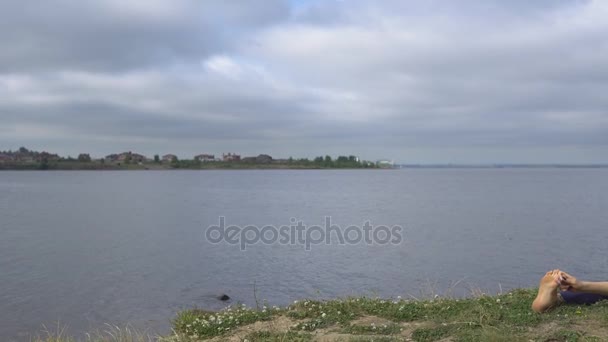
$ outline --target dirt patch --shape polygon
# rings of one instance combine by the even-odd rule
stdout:
[[[411,338],[413,333],[416,329],[421,328],[432,326],[432,325],[428,323],[418,322],[404,322],[399,324],[402,330],[401,329],[400,335],[405,337],[409,339]]]
[[[254,332],[267,331],[281,333],[286,333],[297,324],[297,322],[285,316],[278,316],[269,321],[262,321],[240,327],[228,336],[219,336],[210,340],[216,342],[222,341],[239,342],[244,340],[247,335]]]
[[[597,337],[604,341],[608,340],[608,328],[606,325],[594,320],[586,321],[584,325],[579,324],[575,324],[570,327],[570,329],[581,332],[587,337]]]
[[[373,335],[358,335],[339,333],[329,333],[318,336],[316,336],[312,339],[316,342],[348,342],[358,338],[362,338],[366,341],[368,340],[372,341],[381,336]],[[393,341],[411,341],[411,339],[405,337],[395,336],[386,336]]]
[[[531,332],[542,336],[549,336],[554,332],[560,328],[561,326],[559,325],[555,322],[549,322],[551,323],[544,324],[531,328],[527,329]]]
[[[608,341],[608,327],[605,325],[593,319],[589,319],[582,324],[580,323],[569,324],[565,326],[557,323],[558,322],[552,322],[540,325],[529,329],[534,335],[541,336],[551,336],[560,331],[564,331],[575,332],[581,336],[598,338],[603,341]],[[565,339],[563,338],[549,338],[543,341],[547,342],[562,341]]]
[[[329,332],[314,337],[314,341],[321,342],[330,342],[345,341],[349,341],[356,336],[349,334],[337,333],[333,332]]]
[[[388,325],[395,324],[394,322],[386,319],[375,316],[365,316],[360,318],[359,318],[351,322],[352,325],[369,326],[373,324],[377,326],[384,325]]]
[[[215,342],[225,341],[234,342],[239,342],[244,340],[250,333],[267,331],[274,333],[289,333],[300,322],[285,316],[277,316],[269,321],[263,321],[240,327],[228,335],[219,336],[209,340]],[[421,322],[406,322],[396,323],[387,319],[375,316],[365,316],[352,321],[350,324],[354,326],[359,326],[368,327],[372,325],[379,326],[377,327],[395,325],[399,327],[401,331],[397,334],[386,336],[398,341],[411,341],[412,334],[417,328],[429,326],[429,324]],[[368,338],[379,337],[383,335],[352,334],[345,332],[342,326],[335,325],[323,329],[322,328],[309,333],[313,336],[313,341],[325,342],[344,341],[350,341],[355,338]]]

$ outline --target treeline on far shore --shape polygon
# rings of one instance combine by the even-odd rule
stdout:
[[[291,168],[298,169],[313,169],[336,168],[377,168],[376,164],[372,162],[362,161],[353,156],[340,156],[334,159],[329,156],[319,157],[313,159],[303,158],[297,159],[293,158],[263,161],[255,160],[225,161],[202,161],[195,159],[175,159],[168,163],[159,162],[143,163],[149,166],[154,164],[176,169],[248,169],[261,169],[266,168],[287,169]]]
[[[47,162],[22,162],[0,163],[0,170],[152,170],[175,169],[332,169],[365,168],[379,168],[376,164],[369,162],[357,162],[332,160],[332,162],[317,162],[307,159],[296,159],[285,161],[274,161],[270,163],[259,163],[243,161],[236,161],[226,162],[222,161],[204,162],[194,160],[186,159],[168,162],[157,162],[153,161],[137,162],[105,162],[103,159],[99,160],[83,161],[66,159],[62,160]]]
[[[361,160],[355,156],[339,156],[333,159],[330,155],[317,157],[313,159],[303,158],[274,159],[267,155],[262,155],[234,160],[205,160],[200,158],[186,159],[181,159],[173,155],[160,157],[156,155],[151,160],[130,152],[118,155],[120,158],[109,158],[93,159],[87,154],[82,154],[75,158],[68,157],[66,158],[44,152],[38,153],[23,148],[18,152],[13,154],[13,159],[0,159],[0,170],[155,170],[178,169],[309,169],[380,168],[376,163]]]

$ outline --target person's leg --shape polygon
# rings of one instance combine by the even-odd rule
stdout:
[[[560,303],[560,299],[557,292],[559,285],[556,279],[559,271],[554,269],[553,271],[547,272],[540,281],[539,286],[538,294],[532,305],[532,310],[538,313],[546,312],[548,310],[556,306]]]
[[[586,293],[567,291],[563,291],[559,294],[565,303],[569,304],[588,305],[596,303],[602,300],[608,300],[608,296],[604,295],[590,293]]]

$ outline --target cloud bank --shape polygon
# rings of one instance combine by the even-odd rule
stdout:
[[[73,155],[87,151],[99,156],[128,149],[148,154],[174,152],[183,157],[205,152],[268,153],[278,157],[330,154],[356,154],[367,159],[391,158],[403,163],[445,163],[531,162],[608,163],[608,11],[606,1],[480,1],[322,1],[287,1],[240,2],[183,0],[85,1],[66,0],[32,1],[1,1],[0,5],[0,150],[25,146]]]

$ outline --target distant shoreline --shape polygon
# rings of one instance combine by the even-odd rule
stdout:
[[[183,167],[175,168],[168,165],[75,165],[49,165],[49,168],[41,169],[38,164],[22,165],[4,165],[0,164],[0,172],[5,171],[188,171],[239,170],[372,170],[399,170],[432,169],[538,169],[608,169],[608,165],[570,165],[562,164],[554,165],[548,164],[526,165],[396,165],[393,167],[377,167],[373,168],[355,167],[322,167],[314,166],[264,165],[253,164],[253,165],[210,166],[192,167]]]
[[[196,171],[219,170],[352,170],[369,169],[384,170],[392,168],[367,167],[354,167],[350,166],[340,167],[326,167],[311,165],[263,164],[223,163],[208,163],[197,166],[178,166],[167,164],[109,164],[91,163],[69,162],[59,162],[55,164],[50,164],[42,169],[38,163],[16,165],[4,164],[0,164],[0,171],[176,171],[185,170]]]
[[[111,154],[99,159],[94,159],[87,153],[80,153],[77,158],[67,157],[62,157],[54,153],[33,151],[21,146],[17,151],[0,151],[0,170],[162,170],[185,169],[194,170],[217,169],[350,169],[393,168],[393,163],[386,161],[375,162],[360,160],[356,155],[339,156],[335,159],[328,155],[315,157],[314,159],[302,158],[275,159],[266,154],[242,158],[239,154],[227,153],[218,158],[211,154],[199,154],[190,159],[179,159],[176,155],[168,154],[161,156],[157,154],[151,159],[143,155],[129,151],[116,154]]]

